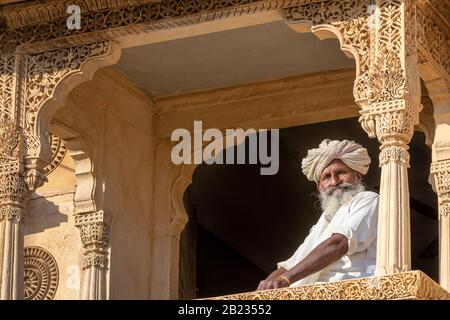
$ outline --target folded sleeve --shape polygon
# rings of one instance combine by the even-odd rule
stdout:
[[[362,192],[356,196],[351,202],[346,216],[340,224],[331,229],[331,234],[343,234],[348,240],[348,250],[346,255],[351,255],[365,250],[377,239],[378,213],[378,194],[371,192]]]
[[[312,236],[312,233],[315,227],[314,225],[310,230],[310,232],[304,241],[292,256],[288,259],[284,261],[277,263],[277,269],[283,268],[287,270],[291,269],[292,268],[297,264],[300,262],[302,253],[303,252],[306,245],[310,240]]]

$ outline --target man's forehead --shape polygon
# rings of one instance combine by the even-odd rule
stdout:
[[[338,169],[342,169],[344,168],[348,170],[351,170],[345,163],[338,159],[334,159],[322,172],[322,174],[332,170]]]

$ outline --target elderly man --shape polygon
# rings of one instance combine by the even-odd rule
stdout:
[[[318,191],[323,213],[317,223],[311,229],[310,233],[291,258],[278,264],[278,268],[266,279],[260,282],[257,290],[291,287],[321,282],[328,282],[361,277],[372,276],[375,269],[378,205],[378,197],[376,193],[366,191],[362,182],[363,176],[367,174],[371,160],[366,149],[351,140],[335,141],[325,140],[320,144],[319,148],[308,151],[308,155],[302,162],[302,170],[310,181],[315,181]]]

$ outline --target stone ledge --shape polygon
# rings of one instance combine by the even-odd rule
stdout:
[[[278,289],[244,293],[211,298],[208,300],[450,300],[450,294],[444,289],[421,271],[410,271],[381,277],[361,278],[353,280],[349,280],[304,286],[293,288]]]

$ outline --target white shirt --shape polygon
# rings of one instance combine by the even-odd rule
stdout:
[[[292,268],[304,259],[313,249],[336,233],[344,235],[348,240],[348,251],[343,257],[326,268],[318,272],[292,284],[291,287],[321,282],[337,281],[347,279],[373,276],[375,271],[378,216],[378,196],[375,192],[366,191],[358,194],[346,205],[341,207],[332,217],[325,213],[321,216],[317,224],[312,227],[310,233],[291,258],[277,264],[278,268],[282,267],[288,270]]]

